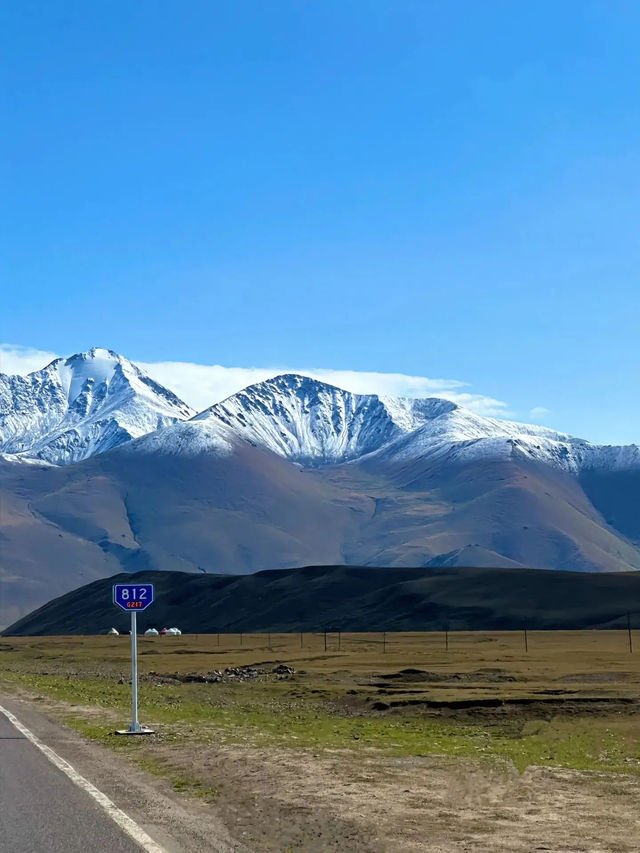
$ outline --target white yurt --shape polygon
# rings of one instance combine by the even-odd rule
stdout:
[[[180,636],[182,632],[177,627],[173,627],[166,630],[166,636]]]
[[[117,636],[119,635],[119,631],[114,627],[112,627],[108,630],[107,635],[112,635]]]
[[[145,636],[158,636],[159,634],[158,630],[154,628],[148,628],[144,633]]]

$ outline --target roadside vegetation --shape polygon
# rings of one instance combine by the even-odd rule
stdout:
[[[640,655],[630,653],[624,631],[601,632],[531,633],[525,642],[519,633],[453,634],[447,640],[440,634],[336,635],[323,636],[185,636],[178,638],[140,638],[140,719],[157,730],[150,738],[119,738],[112,733],[130,720],[129,645],[126,637],[14,638],[0,639],[0,690],[27,696],[83,735],[123,754],[144,770],[165,778],[174,790],[212,804],[223,799],[230,779],[195,757],[240,753],[281,762],[284,755],[300,755],[305,762],[339,759],[342,769],[397,762],[432,760],[519,774],[536,767],[640,776],[640,723],[637,700],[640,688]]]
[[[625,649],[623,631],[555,634],[534,634],[529,642],[538,649],[523,653],[519,634],[453,635],[445,653],[439,635],[418,635],[388,635],[383,654],[378,637],[348,637],[330,636],[326,655],[321,635],[306,639],[314,648],[300,651],[298,638],[279,634],[266,649],[263,636],[245,636],[241,648],[236,637],[224,637],[221,652],[215,637],[143,638],[140,642],[140,712],[144,722],[157,728],[159,738],[173,742],[214,742],[313,749],[378,750],[397,756],[432,754],[507,759],[521,772],[530,764],[640,773],[640,725],[633,700],[640,685],[640,667]],[[65,721],[89,736],[119,749],[136,750],[140,744],[113,738],[114,724],[125,725],[131,704],[126,638],[89,638],[25,638],[0,641],[0,684],[6,689],[22,688],[60,704],[65,710]],[[180,682],[178,676],[207,677],[235,664],[260,671],[252,678],[230,675],[212,683]],[[295,672],[277,676],[271,672],[287,651]],[[502,707],[473,707],[473,702],[499,698],[513,704]],[[585,666],[590,653],[594,658],[592,666]]]

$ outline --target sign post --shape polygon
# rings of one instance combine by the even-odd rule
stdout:
[[[133,735],[152,734],[154,730],[141,726],[138,719],[138,686],[137,663],[137,612],[146,610],[153,602],[154,598],[153,584],[115,584],[113,588],[113,600],[116,605],[131,615],[131,629],[130,633],[131,641],[132,693],[132,722],[129,730],[117,730],[117,734]]]

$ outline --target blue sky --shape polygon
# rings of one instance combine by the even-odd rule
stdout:
[[[606,443],[640,441],[639,367],[640,79],[640,4],[621,2],[339,0],[335,2],[195,2],[9,0],[0,10],[3,134],[0,175],[3,197],[0,227],[4,274],[0,337],[15,364],[18,345],[61,355],[105,345],[143,363],[172,362],[240,368],[309,368],[455,380],[476,396],[504,402],[503,410]]]

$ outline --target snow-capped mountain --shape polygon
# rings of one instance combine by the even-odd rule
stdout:
[[[392,465],[421,460],[452,464],[485,460],[527,459],[576,475],[585,470],[640,470],[640,450],[637,446],[603,447],[542,426],[523,424],[479,415],[448,400],[437,398],[414,399],[355,394],[302,375],[285,374],[253,385],[196,415],[188,406],[122,356],[103,348],[94,350],[56,361],[27,377],[0,375],[0,452],[23,460],[38,459],[61,465],[79,461],[146,435],[146,440],[133,443],[131,451],[196,455],[204,452],[225,453],[237,441],[251,443],[294,462],[311,467],[352,462]]]
[[[44,368],[25,377],[0,374],[0,452],[45,460],[57,464],[66,464],[84,459],[179,420],[190,418],[195,413],[173,393],[152,380],[127,359],[109,350],[95,348],[66,359],[56,359]]]
[[[640,469],[640,449],[637,445],[621,446],[602,446],[544,427],[479,416],[458,405],[408,434],[369,454],[366,460],[395,464],[420,458],[453,463],[473,462],[483,459],[504,460],[512,459],[536,462],[576,475],[585,470],[600,470],[607,471]]]
[[[209,424],[219,424],[233,431],[244,439],[300,463],[315,465],[347,461],[379,449],[400,436],[410,433],[431,420],[455,408],[455,404],[443,399],[432,398],[422,399],[387,398],[374,395],[358,395],[301,375],[285,374],[251,386],[197,415],[194,420]]]
[[[640,449],[634,445],[623,447],[600,446],[545,427],[480,416],[450,401],[438,398],[413,399],[354,394],[307,377],[287,374],[253,385],[197,415],[193,422],[207,424],[210,430],[215,423],[251,442],[299,463],[316,466],[360,459],[389,463],[403,462],[419,458],[457,462],[473,461],[482,458],[505,459],[518,456],[575,474],[586,469],[620,470],[640,467]]]

